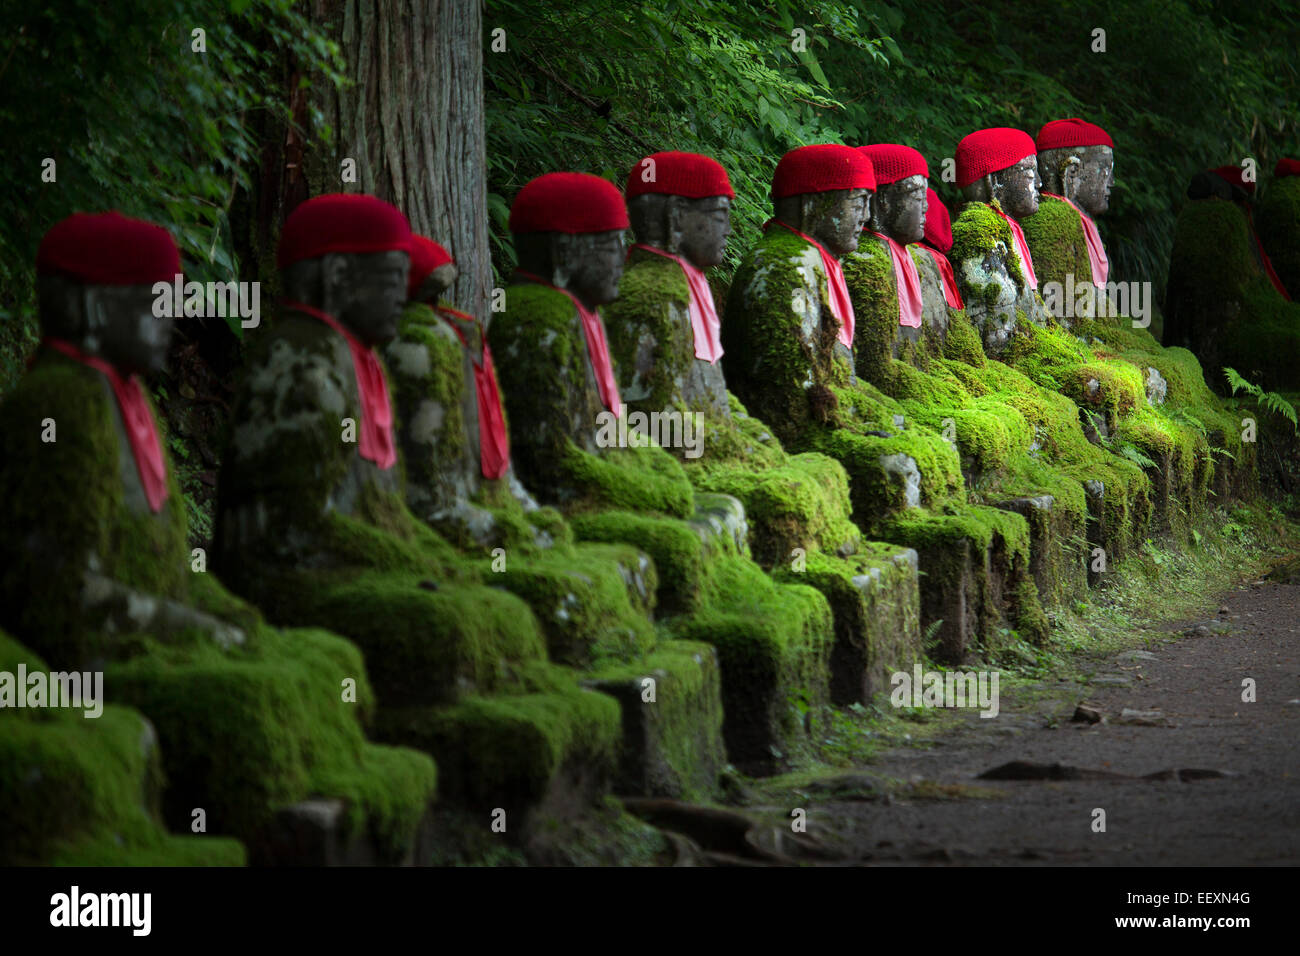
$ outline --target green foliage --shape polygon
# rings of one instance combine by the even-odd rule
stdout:
[[[265,115],[290,119],[286,61],[329,82],[341,82],[343,65],[336,46],[312,25],[304,7],[287,0],[124,0],[107,5],[88,0],[59,0],[39,5],[5,3],[0,10],[0,139],[5,145],[0,167],[6,187],[0,209],[0,351],[5,357],[0,390],[12,382],[14,354],[26,346],[34,316],[31,274],[37,243],[50,225],[75,211],[94,212],[112,208],[168,227],[180,246],[187,277],[201,281],[228,280],[239,273],[228,210],[237,189],[250,186],[261,152],[260,134]],[[192,30],[203,28],[206,52],[195,52]],[[55,160],[55,182],[42,181],[45,159]],[[311,115],[312,129],[322,129],[322,116]],[[230,327],[239,334],[237,317]]]
[[[1239,391],[1243,391],[1254,399],[1259,407],[1267,412],[1284,418],[1291,423],[1296,433],[1300,435],[1300,423],[1297,419],[1297,409],[1293,404],[1280,394],[1270,391],[1265,391],[1259,386],[1245,379],[1231,367],[1225,367],[1224,372],[1234,395]]]

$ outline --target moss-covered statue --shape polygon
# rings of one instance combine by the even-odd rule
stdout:
[[[1254,230],[1252,211],[1256,183],[1240,167],[1226,166],[1196,174],[1188,187],[1188,199],[1177,219],[1165,301],[1164,343],[1186,347],[1197,354],[1211,382],[1220,383],[1225,365],[1270,389],[1300,387],[1300,366],[1294,359],[1300,352],[1300,304],[1293,303]]]
[[[622,371],[621,393],[628,410],[650,412],[667,410],[676,400],[715,417],[728,415],[728,401],[721,363],[720,322],[704,270],[721,263],[730,230],[730,205],[735,196],[722,166],[705,156],[667,151],[644,157],[629,174],[625,192],[630,220],[637,240],[631,249],[619,287],[619,298],[606,308],[610,346]]]
[[[900,402],[856,376],[854,369],[853,303],[836,257],[856,248],[875,181],[868,156],[850,147],[833,145],[800,148],[782,157],[772,183],[778,218],[743,259],[733,279],[722,328],[727,376],[749,407],[765,409],[763,415],[791,452],[818,451],[838,460],[849,475],[853,520],[868,536],[915,549],[920,555],[922,625],[938,623],[942,655],[958,661],[982,638],[992,639],[1005,610],[1022,620],[1023,634],[1041,631],[1041,612],[1029,573],[1028,526],[1021,515],[967,504],[957,448],[938,432],[918,424]],[[983,356],[972,329],[966,336],[966,347]],[[907,376],[910,365],[896,362],[898,375]]]
[[[1103,128],[1077,118],[1050,121],[1042,127],[1035,140],[1039,170],[1044,184],[1037,212],[1022,219],[1021,225],[1033,259],[1040,289],[1049,312],[1069,327],[1075,318],[1115,319],[1105,289],[1109,274],[1109,260],[1093,218],[1106,213],[1114,174],[1113,141]]]
[[[621,194],[609,182],[586,174],[550,173],[530,182],[518,194],[510,212],[520,268],[505,293],[505,309],[493,319],[492,335],[516,462],[523,480],[540,499],[563,508],[579,541],[634,544],[652,556],[659,580],[656,617],[677,638],[707,642],[717,648],[722,680],[725,740],[730,760],[751,773],[783,767],[814,744],[828,698],[829,656],[834,637],[829,609],[822,595],[804,584],[776,584],[749,557],[743,509],[729,495],[695,495],[680,462],[660,445],[676,445],[686,434],[647,426],[648,415],[624,407],[598,306],[615,299],[623,269],[622,231],[629,225]]]
[[[390,373],[404,463],[408,504],[413,512],[462,547],[488,549],[531,541],[545,547],[551,539],[550,525],[559,518],[552,510],[539,514],[540,507],[518,479],[511,464],[509,438],[492,354],[484,322],[439,300],[456,279],[456,265],[447,250],[424,236],[414,236],[407,302],[399,321],[397,337],[384,346],[384,359]]]
[[[0,623],[31,650],[0,646],[7,659],[72,671],[101,671],[113,715],[103,734],[78,734],[56,721],[16,728],[25,750],[0,756],[7,847],[46,861],[121,862],[120,851],[141,862],[239,862],[223,840],[176,855],[141,830],[150,808],[135,802],[156,797],[159,758],[168,783],[160,804],[169,825],[189,831],[195,807],[204,809],[206,832],[240,837],[252,862],[396,862],[410,855],[434,787],[434,768],[427,756],[366,744],[360,723],[374,708],[361,656],[352,645],[325,631],[274,631],[255,610],[226,592],[208,569],[205,555],[186,546],[186,509],[140,378],[164,364],[175,304],[167,299],[181,265],[176,247],[165,229],[109,213],[71,216],[48,231],[38,253],[39,308],[45,338],[28,373],[0,407],[0,506],[6,531],[0,544]],[[139,709],[157,730],[142,726],[121,704]],[[140,775],[132,786],[113,783],[132,769]],[[348,680],[355,690],[350,704],[339,693]],[[119,835],[94,833],[101,825],[122,827]]]
[[[1270,260],[1276,275],[1292,300],[1300,299],[1300,159],[1281,158],[1274,167],[1272,179],[1265,194],[1259,202],[1255,219],[1260,242]]]
[[[728,205],[732,192],[725,170],[711,158],[669,151],[645,157],[634,166],[627,181],[630,217],[638,239],[620,283],[620,297],[605,308],[612,354],[620,371],[621,392],[629,410],[649,413],[668,410],[699,417],[704,437],[697,454],[679,452],[687,475],[699,491],[730,494],[743,503],[748,545],[755,561],[781,580],[806,582],[825,594],[834,615],[836,640],[831,659],[831,697],[839,706],[868,702],[873,694],[888,688],[892,671],[909,668],[920,647],[914,550],[865,542],[850,518],[847,477],[841,465],[821,453],[787,455],[769,427],[724,390],[716,309],[701,270],[720,261],[730,228]]]
[[[858,376],[887,389],[891,360],[903,355],[912,356],[924,336],[935,351],[941,351],[947,324],[947,310],[937,308],[927,313],[932,322],[926,324],[920,268],[924,254],[907,247],[923,238],[926,218],[928,167],[923,156],[912,148],[896,144],[876,144],[859,148],[870,159],[877,183],[869,218],[857,249],[845,256],[843,267],[856,318],[853,348]]]
[[[411,513],[404,500],[402,467],[386,373],[374,349],[394,338],[408,291],[410,229],[399,210],[371,196],[334,194],[312,198],[295,209],[284,225],[277,254],[286,299],[279,314],[252,345],[232,414],[231,437],[220,479],[216,537],[220,567],[236,589],[281,623],[327,624],[360,645],[380,697],[377,729],[385,739],[406,741],[432,753],[439,764],[440,804],[528,813],[564,778],[599,791],[616,758],[620,715],[613,699],[580,690],[571,678],[547,663],[546,637],[525,601],[484,581],[492,571],[468,559]]]
[[[1049,320],[1038,292],[1039,284],[1032,257],[1019,222],[1038,211],[1040,185],[1034,140],[1021,130],[1011,128],[988,128],[971,133],[959,142],[956,154],[956,181],[967,201],[952,226],[954,242],[951,255],[969,318],[981,334],[986,351],[993,356],[1001,355],[1014,335],[1018,316],[1038,326]]]

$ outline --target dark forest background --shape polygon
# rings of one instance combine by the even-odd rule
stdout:
[[[1118,279],[1150,280],[1162,298],[1173,225],[1189,176],[1201,168],[1256,159],[1263,186],[1277,157],[1298,154],[1300,13],[1294,3],[1143,0],[1122,4],[1061,0],[1050,5],[859,0],[747,3],[730,0],[654,0],[645,3],[406,0],[55,0],[42,4],[0,0],[0,392],[14,383],[36,342],[32,267],[37,244],[48,226],[73,211],[114,208],[167,225],[181,245],[187,276],[198,280],[261,279],[266,310],[275,284],[268,268],[278,225],[295,202],[320,191],[373,191],[402,205],[415,227],[450,245],[465,273],[454,292],[461,307],[483,312],[488,292],[514,264],[506,226],[510,201],[524,182],[548,170],[569,169],[601,174],[620,184],[640,156],[663,148],[705,152],[725,163],[738,193],[729,262],[715,276],[721,284],[770,212],[767,191],[774,164],[787,149],[813,142],[902,142],[922,150],[932,166],[932,182],[951,207],[957,194],[939,175],[961,136],[980,127],[1010,125],[1034,134],[1049,119],[1078,115],[1106,127],[1117,144],[1112,212],[1100,223]],[[237,321],[179,323],[172,367],[154,385],[192,510],[196,538],[203,539],[229,387],[242,348]],[[339,159],[358,157],[357,183],[340,183]],[[43,182],[46,158],[55,159],[56,182]]]

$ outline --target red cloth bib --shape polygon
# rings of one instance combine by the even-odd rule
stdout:
[[[481,364],[471,356],[474,372],[479,428],[481,469],[484,477],[495,480],[501,478],[507,471],[510,460],[508,435],[505,424],[494,365],[486,336],[480,329],[483,356]],[[468,348],[466,337],[452,316],[477,324],[477,320],[465,313],[448,307],[438,306],[435,311],[447,321],[464,346]]]
[[[955,280],[955,276],[950,262],[942,252],[927,245],[921,244],[921,248],[930,254],[940,271],[947,305],[953,309],[964,309],[964,304]]]
[[[817,241],[779,220],[773,219],[765,224],[764,228],[774,223],[783,227],[799,236],[818,250],[827,276],[830,299],[829,305],[832,313],[840,324],[838,340],[847,347],[851,349],[854,335],[855,315],[840,263]]]
[[[872,235],[884,241],[890,253],[898,295],[899,307],[899,325],[914,328],[919,327],[922,322],[922,301],[919,274],[914,263],[906,249],[890,237],[868,230]]]
[[[1267,254],[1255,230],[1250,209],[1246,207],[1246,216],[1251,237],[1262,267],[1273,286],[1285,300],[1291,301],[1291,297],[1275,271]]]
[[[1063,196],[1044,192],[1043,195],[1059,199],[1065,202],[1078,213],[1086,242],[1093,284],[1100,288],[1104,287],[1107,280],[1109,265],[1102,241],[1094,221],[1075,204]]]
[[[675,261],[683,270],[690,290],[689,311],[694,340],[694,354],[697,359],[715,363],[723,354],[720,338],[720,320],[717,313],[711,290],[703,271],[684,258],[644,244],[634,244],[633,249],[640,249]]]
[[[168,496],[165,462],[158,437],[156,425],[138,378],[134,376],[125,377],[112,365],[103,359],[85,354],[70,343],[60,339],[46,337],[42,343],[83,364],[100,372],[108,379],[118,404],[128,439],[148,504],[152,512],[158,512]]]
[[[621,416],[622,406],[621,398],[613,370],[604,327],[598,311],[586,308],[572,293],[554,286],[531,273],[516,271],[518,275],[560,292],[567,296],[578,310],[589,356],[603,406],[617,416]]]
[[[393,418],[387,385],[382,366],[375,354],[350,332],[334,317],[323,311],[299,302],[285,301],[281,305],[318,319],[328,325],[344,337],[351,353],[361,406],[359,454],[386,471],[396,463],[397,457],[393,434]]]
[[[1013,239],[1016,251],[1020,258],[1024,273],[1030,288],[1036,290],[1038,285],[1030,252],[1022,230],[1018,222],[1014,219],[1008,216],[995,206],[990,206],[1008,225],[1013,233]]]

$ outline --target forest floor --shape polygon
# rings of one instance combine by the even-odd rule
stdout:
[[[660,827],[676,843],[675,865],[1269,865],[1300,861],[1300,558],[1293,539],[1274,547],[1230,549],[1166,577],[1165,597],[1157,574],[1147,586],[1124,587],[1087,616],[1078,642],[1027,675],[1012,668],[1002,676],[997,716],[983,719],[978,708],[906,708],[892,713],[887,699],[860,733],[877,739],[859,758],[739,785],[729,804],[677,814],[650,801],[627,808]],[[1001,780],[983,776],[1002,767]]]

